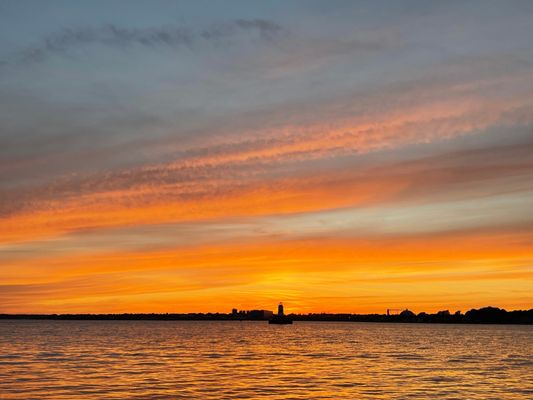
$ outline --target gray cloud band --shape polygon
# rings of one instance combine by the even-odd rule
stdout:
[[[86,27],[73,29],[67,28],[44,37],[39,44],[22,50],[12,56],[0,61],[0,65],[19,64],[41,62],[51,55],[65,53],[77,47],[93,44],[97,44],[119,48],[134,46],[152,47],[165,46],[175,48],[187,47],[192,48],[197,42],[206,42],[217,45],[224,41],[242,34],[255,35],[262,40],[272,40],[282,34],[283,30],[281,26],[273,22],[261,19],[245,20],[241,19],[212,25],[203,29],[195,29],[184,26],[165,26],[149,28],[127,28],[112,24],[108,24],[98,27]]]

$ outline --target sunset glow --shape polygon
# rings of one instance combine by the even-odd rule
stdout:
[[[408,308],[415,311],[462,310],[490,305],[513,309],[533,308],[533,26],[533,8],[529,2],[487,2],[474,9],[468,3],[437,2],[410,7],[391,2],[385,12],[374,2],[345,4],[342,9],[312,2],[243,2],[228,8],[224,2],[132,2],[119,16],[99,1],[81,3],[29,2],[0,4],[0,313],[228,312],[232,309],[272,309],[283,300],[290,312],[384,312],[388,308]]]

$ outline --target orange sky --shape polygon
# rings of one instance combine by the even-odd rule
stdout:
[[[246,10],[228,9],[216,16],[188,10],[178,32],[157,7],[152,16],[127,14],[120,38],[103,25],[106,15],[60,10],[50,20],[36,22],[21,15],[4,23],[7,35],[0,35],[0,152],[0,313],[125,312],[228,312],[232,309],[272,308],[282,300],[289,312],[384,312],[388,308],[408,308],[415,311],[462,310],[490,305],[513,309],[533,308],[533,66],[530,18],[507,8],[493,14],[487,8],[483,21],[455,4],[445,13],[426,11],[424,22],[398,9],[361,15],[355,8],[334,16],[312,8],[280,12],[258,4]],[[60,29],[53,19],[64,12],[69,29]],[[495,27],[508,26],[505,35]]]

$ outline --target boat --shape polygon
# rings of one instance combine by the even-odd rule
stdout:
[[[274,315],[273,316],[269,321],[268,323],[271,324],[292,324],[293,320],[284,314],[284,308],[282,303],[279,303],[278,308],[278,313]]]

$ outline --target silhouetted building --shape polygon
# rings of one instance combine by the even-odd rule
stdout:
[[[269,319],[273,316],[273,312],[272,311],[264,310],[251,310],[247,312],[247,315],[249,319],[260,320],[265,320]]]
[[[291,324],[293,323],[292,319],[285,315],[284,312],[284,308],[282,303],[279,303],[278,307],[278,311],[277,315],[273,315],[271,319],[269,319],[269,324]]]

